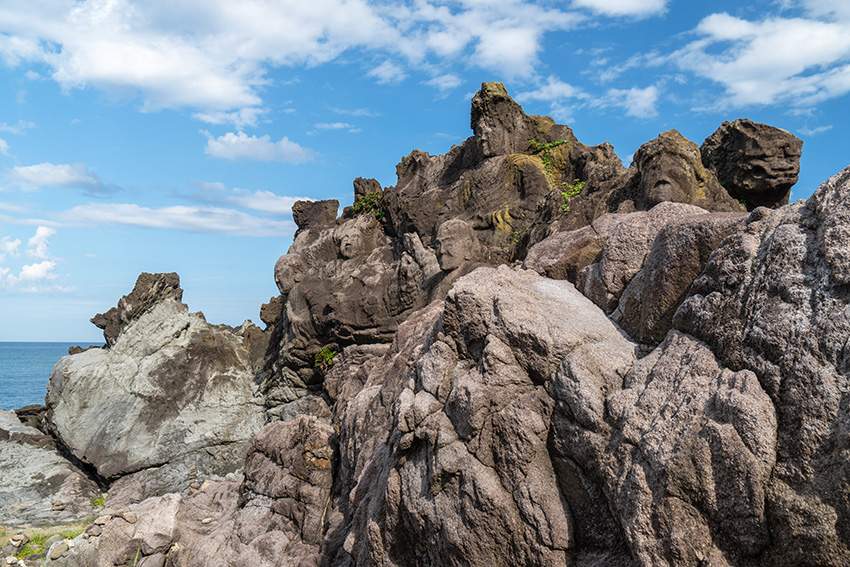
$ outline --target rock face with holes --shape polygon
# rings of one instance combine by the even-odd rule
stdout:
[[[702,163],[716,174],[719,181],[734,199],[743,200],[750,211],[761,206],[773,208],[788,204],[791,187],[797,182],[803,142],[788,131],[745,119],[738,119],[731,122],[724,122],[721,127],[706,139],[700,148]]]
[[[267,343],[262,331],[248,322],[238,329],[208,324],[201,313],[190,313],[180,299],[182,292],[174,274],[142,274],[132,294],[122,299],[117,307],[94,320],[109,319],[105,326],[111,341],[109,348],[89,350],[62,358],[51,373],[46,400],[50,431],[76,458],[93,468],[96,475],[108,482],[137,480],[140,497],[185,489],[199,474],[202,479],[240,469],[252,437],[265,423],[264,401],[259,394],[260,371]]]

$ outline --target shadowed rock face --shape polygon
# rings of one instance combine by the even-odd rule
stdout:
[[[788,204],[791,188],[797,182],[802,148],[802,141],[789,132],[765,124],[755,123],[748,119],[738,119],[732,122],[724,122],[721,127],[706,139],[700,148],[703,164],[717,175],[718,180],[734,199],[744,200],[749,211],[761,206],[773,208]]]

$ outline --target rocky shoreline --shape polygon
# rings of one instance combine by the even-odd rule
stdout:
[[[587,147],[549,117],[526,115],[499,83],[485,83],[472,100],[471,137],[440,157],[415,150],[397,165],[398,184],[383,189],[376,180],[354,180],[355,204],[338,214],[338,201],[297,202],[292,212],[299,231],[273,270],[280,294],[260,309],[264,330],[248,322],[237,328],[211,324],[184,304],[177,274],[144,274],[116,307],[91,319],[104,333],[106,348],[73,352],[56,363],[42,411],[0,412],[0,524],[22,525],[88,519],[82,532],[53,543],[32,565],[83,566],[328,565],[785,566],[850,564],[850,221],[850,167],[823,184],[808,201],[787,202],[799,169],[802,142],[786,131],[745,120],[726,122],[699,147],[673,129],[644,144],[626,169],[609,144]]]

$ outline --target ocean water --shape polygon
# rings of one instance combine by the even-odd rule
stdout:
[[[32,342],[0,342],[0,409],[9,410],[32,404],[44,404],[47,383],[51,371],[60,358],[68,354],[68,348],[75,345],[88,346],[88,343]]]

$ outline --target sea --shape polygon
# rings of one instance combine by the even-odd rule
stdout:
[[[68,354],[69,347],[79,345],[86,347],[92,343],[36,342],[0,342],[0,409],[6,410],[17,409],[30,404],[44,404],[47,384],[51,371],[60,358]]]

